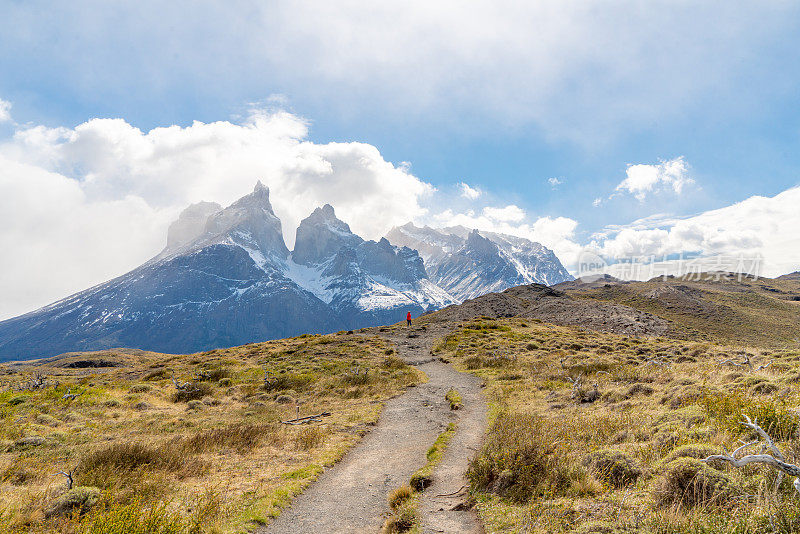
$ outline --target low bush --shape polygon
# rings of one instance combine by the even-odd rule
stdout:
[[[679,458],[686,458],[703,459],[720,452],[719,449],[706,444],[688,444],[676,448],[669,453],[661,463],[665,465]]]
[[[407,500],[395,510],[386,521],[383,530],[384,533],[398,533],[410,531],[418,522],[418,513],[412,500]]]
[[[288,389],[292,389],[298,391],[303,391],[310,384],[314,381],[315,377],[313,373],[285,373],[277,376],[266,383],[264,388],[268,391],[279,391]]]
[[[185,389],[178,390],[173,393],[171,399],[174,402],[188,402],[192,400],[201,400],[203,397],[212,395],[214,390],[212,386],[206,383],[200,382],[196,382],[185,387]]]
[[[185,519],[179,514],[168,509],[167,504],[163,503],[148,506],[137,500],[128,504],[112,503],[101,508],[99,507],[81,522],[79,534],[199,534],[201,531],[197,520]]]
[[[459,392],[455,389],[449,389],[445,396],[446,399],[449,403],[451,410],[456,410],[460,409],[463,405],[462,397]]]
[[[735,488],[730,479],[723,473],[696,459],[683,457],[666,464],[663,468],[663,473],[657,481],[654,487],[654,500],[660,505],[707,506],[720,506],[726,503],[735,493]]]
[[[161,368],[150,372],[142,378],[147,381],[159,380],[169,378],[170,374],[165,368]]]
[[[520,503],[527,502],[534,495],[557,495],[566,493],[570,487],[583,481],[588,475],[581,467],[570,462],[563,447],[563,442],[555,435],[553,423],[536,416],[525,414],[500,414],[490,429],[485,444],[468,468],[467,476],[474,488],[484,491],[492,491]]]
[[[464,362],[466,369],[471,370],[481,369],[484,365],[484,360],[479,356],[472,356],[465,359]]]
[[[729,393],[706,394],[700,401],[708,414],[722,430],[727,431],[735,435],[741,435],[746,429],[742,425],[743,415],[747,415],[758,423],[770,436],[779,441],[785,441],[796,435],[800,426],[800,416],[783,402],[771,398],[765,399],[757,399],[739,392]]]
[[[394,370],[406,368],[406,362],[401,358],[396,356],[392,356],[393,350],[389,349],[392,352],[388,352],[389,355],[384,358],[381,365],[385,368]]]
[[[623,487],[636,481],[642,473],[641,467],[629,456],[621,451],[608,449],[596,451],[588,455],[584,460],[583,464],[591,469],[599,479],[616,487]]]
[[[81,515],[90,511],[97,503],[100,498],[100,490],[95,487],[88,487],[83,486],[73,488],[56,498],[55,500],[45,512],[45,517],[67,516],[75,514]]]
[[[225,378],[230,378],[231,374],[228,370],[224,368],[219,367],[210,370],[205,373],[204,380],[210,381],[217,382]]]

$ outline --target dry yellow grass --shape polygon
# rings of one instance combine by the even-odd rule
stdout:
[[[325,336],[309,336],[187,355],[105,351],[102,356],[76,355],[60,361],[4,368],[0,409],[0,532],[136,532],[146,518],[152,519],[150,532],[240,532],[267,521],[326,466],[336,461],[376,420],[383,401],[419,379],[418,373],[393,356],[387,343],[378,338],[343,333]],[[47,510],[66,490],[67,478],[53,473],[74,471],[75,487],[98,487],[102,493],[98,504],[83,516],[47,515]],[[312,425],[284,425],[280,421],[324,412],[333,414]],[[36,391],[16,389],[38,372],[47,377],[48,385]],[[118,367],[86,368],[85,362],[94,358],[116,363]],[[172,377],[180,383],[195,383],[184,390],[176,389]],[[74,399],[62,398],[67,391],[80,394]],[[81,368],[64,367],[79,361]]]

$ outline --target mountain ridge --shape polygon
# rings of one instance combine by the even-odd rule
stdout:
[[[393,244],[405,246],[418,250],[426,266],[430,279],[461,302],[488,293],[502,291],[510,287],[535,283],[549,285],[574,280],[551,250],[538,243],[523,238],[459,226],[436,229],[428,226],[420,227],[410,223],[389,230],[387,237]]]
[[[28,313],[0,322],[0,361],[48,357],[64,352],[108,349],[123,346],[161,352],[186,353],[308,333],[322,333],[397,322],[410,312],[415,316],[463,301],[430,277],[422,256],[415,248],[393,244],[385,237],[377,241],[364,239],[352,232],[348,224],[338,218],[330,203],[317,208],[297,227],[294,251],[290,251],[284,241],[282,224],[272,208],[269,189],[259,181],[251,192],[224,208],[215,203],[201,202],[187,207],[169,227],[166,246],[161,252],[132,271]],[[472,270],[470,295],[505,288],[520,277],[518,270],[509,268],[510,262],[495,264],[503,245],[475,230],[464,239],[468,246],[450,262],[450,270]],[[486,284],[487,277],[497,279]]]

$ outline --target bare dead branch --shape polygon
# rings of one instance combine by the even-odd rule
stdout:
[[[777,469],[778,475],[775,487],[779,486],[785,474],[796,477],[793,485],[799,494],[800,491],[800,467],[786,462],[783,454],[777,447],[770,436],[758,425],[757,420],[751,420],[748,416],[744,415],[745,420],[742,424],[756,433],[760,439],[752,442],[746,443],[739,447],[731,454],[719,454],[710,456],[700,461],[707,462],[715,460],[726,461],[736,467],[741,467],[751,464],[765,464]],[[747,455],[737,459],[737,455],[749,447],[762,442],[762,453]]]
[[[69,400],[71,401],[76,399],[79,396],[85,393],[86,391],[87,390],[82,391],[79,393],[71,393],[71,388],[68,388],[67,392],[62,396],[62,399]]]
[[[331,412],[322,412],[322,413],[293,419],[285,421],[281,421],[281,423],[286,424],[294,425],[309,424],[313,422],[321,422],[321,418],[324,417],[331,416]]]
[[[63,471],[59,471],[51,476],[56,476],[60,475],[64,476],[67,480],[68,484],[68,488],[66,489],[71,490],[73,487],[74,481],[73,477],[75,470],[76,469],[74,469],[67,472]]]

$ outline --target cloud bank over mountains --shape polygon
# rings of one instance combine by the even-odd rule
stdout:
[[[144,132],[122,119],[91,119],[72,128],[13,123],[13,135],[0,143],[0,248],[13,252],[13,260],[0,264],[0,319],[19,314],[130,270],[161,251],[167,227],[187,205],[204,200],[226,205],[250,190],[258,178],[270,188],[276,214],[284,221],[284,237],[291,248],[297,223],[315,208],[329,202],[356,233],[377,240],[392,227],[409,221],[440,227],[457,225],[526,237],[553,249],[568,269],[574,269],[576,258],[585,244],[609,256],[668,254],[690,251],[705,255],[743,251],[764,253],[770,275],[800,268],[800,246],[795,229],[800,226],[800,188],[794,188],[771,198],[753,197],[735,205],[686,218],[658,217],[609,228],[590,236],[581,232],[578,220],[559,216],[535,216],[516,204],[500,201],[482,186],[454,183],[451,191],[438,189],[412,173],[409,165],[387,162],[376,147],[357,142],[319,144],[308,140],[309,124],[304,118],[280,109],[253,108],[244,119],[157,128]],[[693,182],[688,162],[679,159],[628,166],[625,178],[611,195],[624,195],[636,203],[663,189],[676,196]],[[11,106],[0,100],[0,119]]]

